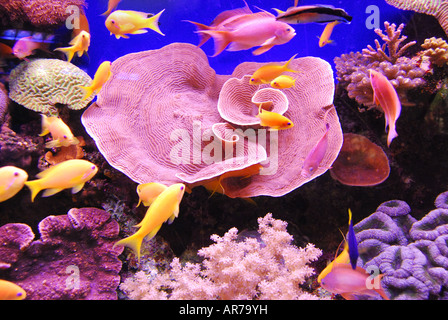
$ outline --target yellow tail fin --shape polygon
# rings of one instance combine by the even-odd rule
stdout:
[[[36,196],[42,189],[41,185],[40,184],[39,180],[35,180],[33,181],[29,181],[25,182],[25,185],[30,189],[31,193],[31,200],[33,203]]]
[[[137,256],[138,261],[140,261],[141,254],[140,251],[142,242],[145,235],[141,234],[137,231],[136,233],[115,243],[113,247],[117,246],[125,246],[131,248]]]
[[[157,14],[147,19],[146,20],[146,28],[153,30],[162,35],[164,35],[159,28],[158,23],[159,25],[159,21],[158,21],[161,15],[164,11],[166,9],[164,9]]]
[[[82,101],[87,99],[94,93],[92,87],[90,86],[80,86],[78,87],[84,91],[84,95]]]
[[[298,72],[300,71],[294,70],[289,68],[289,64],[294,60],[294,58],[298,55],[296,54],[290,58],[285,64],[284,66],[285,70],[285,71],[292,72]]]
[[[71,49],[73,48],[72,47],[69,47],[65,48],[57,48],[53,50],[58,51],[60,51],[64,53],[66,55],[68,63],[69,61],[70,63],[74,55],[75,51]]]

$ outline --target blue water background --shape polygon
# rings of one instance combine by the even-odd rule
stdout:
[[[160,10],[165,9],[159,21],[161,30],[165,37],[151,30],[144,34],[130,35],[129,39],[122,38],[118,39],[111,35],[105,26],[105,17],[100,15],[107,9],[108,0],[90,1],[86,14],[90,23],[91,43],[89,50],[89,62],[83,67],[92,77],[100,63],[106,60],[113,61],[122,56],[129,53],[160,48],[174,42],[184,42],[197,45],[199,41],[195,26],[182,20],[190,20],[209,25],[217,15],[223,11],[244,6],[244,1],[238,0],[122,0],[116,9],[125,10],[134,10],[157,14]],[[379,8],[380,26],[384,30],[384,20],[398,24],[408,22],[412,12],[397,9],[389,5],[383,0],[368,1],[360,0],[321,1],[317,2],[303,0],[299,1],[299,5],[325,4],[345,9],[353,18],[351,24],[341,24],[336,26],[331,37],[335,42],[322,48],[318,47],[318,37],[322,32],[325,25],[313,23],[309,24],[293,24],[297,35],[287,44],[276,46],[269,51],[259,56],[254,56],[251,52],[255,49],[235,52],[225,51],[216,57],[211,57],[215,51],[212,38],[202,48],[209,57],[209,62],[218,74],[231,74],[234,68],[239,64],[246,61],[264,62],[288,60],[292,55],[321,57],[329,62],[334,66],[333,57],[352,51],[360,51],[369,44],[374,45],[374,39],[379,38],[373,30],[366,27],[366,20],[371,13],[366,13],[366,8],[370,5],[375,5]],[[274,14],[273,7],[284,10],[293,5],[293,0],[248,0],[247,3],[254,12],[258,11],[257,6]]]

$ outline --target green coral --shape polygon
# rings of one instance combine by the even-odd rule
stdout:
[[[10,90],[9,97],[16,102],[31,110],[49,115],[58,115],[57,104],[66,105],[69,109],[78,110],[84,108],[92,100],[94,95],[83,101],[84,91],[78,86],[89,86],[92,80],[89,75],[79,68],[72,64],[65,61],[54,59],[36,59],[23,62],[11,71],[10,78]]]

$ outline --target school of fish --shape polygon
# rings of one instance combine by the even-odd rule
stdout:
[[[213,38],[215,49],[213,58],[225,50],[230,51],[248,50],[257,47],[252,53],[259,56],[275,46],[287,43],[297,35],[291,24],[312,23],[326,24],[318,42],[319,48],[333,42],[330,38],[335,26],[341,23],[350,23],[352,19],[343,9],[325,5],[298,6],[298,0],[294,0],[294,6],[284,10],[275,9],[277,16],[265,11],[254,12],[247,6],[222,12],[208,25],[187,20],[196,27],[200,46]],[[25,185],[30,189],[32,203],[40,191],[44,190],[42,197],[48,197],[69,188],[73,194],[78,192],[98,173],[98,166],[82,158],[64,161],[40,172],[35,180],[29,181],[27,172],[14,166],[0,167],[0,203],[14,197]],[[346,299],[354,299],[359,295],[379,295],[385,299],[389,299],[379,283],[382,275],[372,279],[368,273],[357,265],[358,251],[351,210],[348,208],[349,216],[347,240],[344,236],[344,249],[318,276],[317,281],[325,289]],[[141,246],[144,238],[150,239],[156,235],[164,222],[172,223],[179,213],[179,208],[185,191],[190,192],[187,185],[179,183],[168,186],[157,182],[150,182],[137,185],[138,205],[142,204],[148,208],[142,221],[134,227],[140,228],[133,234],[117,242],[113,245],[131,247],[139,262],[141,258]],[[151,30],[163,35],[159,27],[159,20],[165,9],[156,14],[127,10],[116,10],[121,0],[109,0],[107,10],[102,14],[105,18],[105,26],[116,39],[128,39],[130,35],[144,34]],[[384,110],[386,125],[389,130],[387,140],[388,147],[396,136],[395,124],[401,112],[401,105],[395,90],[385,76],[374,70],[370,70],[370,79],[374,95],[374,102]],[[284,63],[272,63],[262,66],[252,74],[249,81],[251,85],[270,84],[273,88],[281,90],[295,86],[299,71],[290,68],[290,63],[296,58],[297,53]],[[40,136],[51,135],[51,140],[45,143],[45,148],[58,148],[79,144],[78,140],[61,118],[42,115],[42,130]],[[325,127],[321,137],[308,152],[300,172],[303,177],[309,178],[319,167],[327,151],[330,126],[326,120],[331,107],[322,116]],[[83,13],[81,30],[74,31],[69,46],[54,49],[65,54],[68,63],[76,56],[81,57],[89,50],[91,37],[87,19]],[[19,39],[12,48],[0,43],[1,56],[26,60],[38,50],[48,50],[47,46],[30,36]],[[240,170],[230,171],[210,180],[202,185],[213,194],[216,192],[226,194],[222,181],[230,178],[244,180],[260,173],[263,167],[260,163]],[[259,104],[257,117],[260,121],[260,126],[273,130],[287,130],[294,126],[292,120],[283,115],[265,109],[263,104]],[[98,93],[112,75],[110,61],[103,61],[99,66],[89,86],[79,87],[85,92],[83,100]],[[20,300],[26,298],[26,292],[14,283],[0,279],[0,300]]]

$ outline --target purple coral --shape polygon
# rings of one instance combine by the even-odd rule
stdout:
[[[121,261],[116,257],[121,253],[122,248],[112,248],[118,237],[119,229],[118,223],[110,217],[110,214],[103,210],[94,208],[72,208],[67,215],[49,216],[39,223],[39,231],[41,235],[41,239],[31,242],[32,238],[27,225],[7,224],[0,229],[0,252],[2,257],[0,262],[4,269],[1,273],[1,278],[14,282],[26,290],[28,299],[35,300],[70,299],[117,299],[116,289],[120,279],[118,273],[121,269]],[[27,230],[25,240],[21,234],[20,230]]]
[[[364,267],[377,267],[384,274],[382,285],[392,299],[445,299],[443,292],[447,290],[448,280],[448,213],[447,204],[448,192],[444,192],[438,196],[435,202],[437,208],[418,221],[410,215],[411,208],[403,201],[397,200],[388,201],[378,206],[377,211],[354,226],[359,244],[360,257],[359,264]]]

